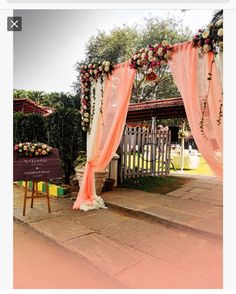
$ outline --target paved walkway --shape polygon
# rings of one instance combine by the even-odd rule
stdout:
[[[108,207],[111,206],[117,209],[103,209],[87,212],[77,211],[72,209],[73,202],[70,197],[60,199],[51,197],[52,214],[47,213],[46,199],[35,199],[35,206],[32,210],[28,200],[25,218],[22,214],[23,189],[14,185],[14,217],[16,221],[26,224],[32,228],[89,261],[100,270],[109,274],[123,284],[125,288],[222,288],[222,184],[214,178],[194,178],[180,189],[165,195],[155,194],[132,190],[118,188],[111,192],[107,192],[102,195]]]
[[[112,207],[130,212],[141,217],[148,217],[160,222],[177,227],[193,230],[197,232],[209,234],[218,237],[222,237],[223,231],[223,187],[222,182],[214,177],[190,176],[186,175],[192,180],[180,188],[165,195],[151,193],[122,188],[118,188],[111,192],[104,193],[103,198],[108,207]]]

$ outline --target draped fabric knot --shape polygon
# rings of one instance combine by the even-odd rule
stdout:
[[[96,99],[95,108],[93,118],[93,122],[91,126],[91,131],[87,136],[87,156],[88,160],[85,166],[83,178],[78,195],[73,207],[75,209],[88,210],[101,208],[105,208],[105,205],[101,197],[96,195],[95,180],[95,172],[98,173],[107,167],[119,145],[125,124],[128,108],[130,98],[136,71],[134,69],[130,69],[129,62],[126,62],[115,66],[112,74],[109,79],[107,77],[104,83],[104,87],[99,81],[95,85],[96,89],[95,94],[97,96],[93,99]]]

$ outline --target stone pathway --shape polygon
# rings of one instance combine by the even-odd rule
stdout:
[[[191,180],[180,188],[165,195],[163,194],[157,194],[122,188],[118,188],[111,192],[104,193],[103,198],[107,206],[126,211],[142,217],[148,217],[163,223],[177,227],[193,230],[197,232],[209,234],[222,238],[223,232],[223,187],[222,182],[214,177],[204,177],[196,176],[191,178]]]
[[[222,232],[221,227],[222,221],[222,185],[214,177],[209,179],[194,179],[180,189],[165,195],[154,194],[132,190],[120,189],[102,195],[109,206],[117,208],[100,209],[95,211],[85,212],[72,209],[73,201],[69,198],[60,199],[51,197],[52,214],[47,213],[46,199],[39,199],[35,201],[35,208],[31,209],[28,202],[25,218],[22,214],[23,189],[14,185],[14,216],[15,220],[29,226],[49,238],[78,255],[84,258],[99,270],[110,275],[128,288],[222,288]],[[187,230],[181,230],[187,224],[193,226]]]

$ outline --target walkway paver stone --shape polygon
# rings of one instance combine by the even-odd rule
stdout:
[[[129,288],[222,288],[222,261],[223,203],[222,186],[219,181],[212,177],[206,178],[195,176],[183,187],[167,195],[151,193],[129,189],[117,188],[113,191],[104,193],[102,197],[109,208],[84,212],[72,209],[73,203],[72,198],[56,199],[51,199],[52,213],[47,213],[47,206],[44,199],[36,202],[33,209],[27,207],[26,216],[22,216],[23,189],[14,185],[14,218],[26,224],[75,253],[81,256],[96,267],[117,279]],[[205,187],[201,189],[201,182],[205,183]],[[198,193],[199,189],[205,193]]]
[[[106,272],[108,272],[113,275],[139,262],[144,259],[145,255],[143,253],[124,245],[122,245],[104,236],[95,233],[89,235],[80,237],[67,242],[67,245],[76,251],[97,266]]]

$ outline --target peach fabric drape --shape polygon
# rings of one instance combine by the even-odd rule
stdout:
[[[95,186],[94,174],[96,171],[100,171],[106,168],[112,158],[113,155],[117,149],[122,135],[125,123],[133,84],[135,75],[135,70],[130,68],[129,61],[116,66],[111,76],[108,77],[105,81],[103,99],[102,105],[96,105],[96,107],[102,107],[102,111],[98,117],[97,121],[93,121],[93,124],[97,124],[96,133],[95,131],[93,140],[95,140],[96,144],[94,144],[93,151],[91,156],[86,164],[81,186],[76,200],[73,207],[75,209],[87,210],[99,208],[104,206],[102,199],[96,195]]]
[[[223,99],[222,86],[222,77],[219,73],[219,67],[216,66],[216,62],[212,62],[214,58],[213,53],[208,53],[201,57],[198,50],[192,47],[192,42],[188,42],[179,45],[175,45],[172,57],[169,64],[174,80],[180,92],[184,102],[185,109],[192,133],[200,152],[209,165],[217,177],[223,178],[223,121],[220,125],[217,122],[220,106],[220,99]],[[204,106],[204,101],[206,101],[206,108],[204,118],[204,131],[205,135],[204,137],[200,129],[200,123]],[[209,80],[209,73],[212,73],[211,80]]]

